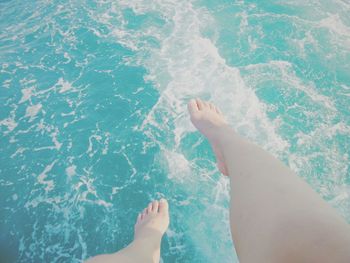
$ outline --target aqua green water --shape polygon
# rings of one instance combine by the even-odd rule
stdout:
[[[0,1],[0,210],[0,244],[1,262],[79,262],[95,254],[113,252],[126,246],[132,239],[134,222],[138,212],[153,198],[167,197],[171,208],[171,223],[162,244],[162,262],[197,263],[238,262],[232,244],[228,222],[228,180],[219,175],[208,143],[192,128],[186,110],[188,98],[199,97],[213,101],[224,111],[233,127],[281,159],[302,177],[350,222],[350,168],[350,5],[346,0],[245,1],[152,1],[141,0],[125,1],[22,1]]]

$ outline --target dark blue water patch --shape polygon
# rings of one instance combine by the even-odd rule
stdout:
[[[7,222],[6,222],[4,218],[0,224],[0,229],[2,234],[0,234],[0,256],[1,254],[0,262],[3,263],[7,263],[16,262],[16,261],[18,257],[18,251],[19,243],[17,239],[15,238],[13,233],[12,233],[8,235],[3,234],[9,232],[9,230],[6,225]],[[13,223],[15,222],[10,222]]]

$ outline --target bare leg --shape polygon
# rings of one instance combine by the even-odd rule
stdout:
[[[164,198],[159,201],[154,201],[147,206],[138,216],[135,226],[135,235],[134,240],[130,245],[116,253],[96,256],[86,261],[86,263],[159,263],[160,257],[160,245],[162,237],[168,227],[169,223],[168,203]]]
[[[350,228],[344,219],[319,196],[300,178],[281,162],[265,151],[241,137],[229,127],[220,111],[213,104],[196,99],[189,102],[188,106],[192,122],[198,130],[208,138],[216,155],[218,162],[218,167],[223,174],[229,175],[231,187],[230,222],[232,236],[240,262],[350,262]]]

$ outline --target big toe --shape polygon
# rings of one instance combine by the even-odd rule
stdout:
[[[152,212],[154,213],[158,212],[159,204],[160,203],[156,200],[152,202]]]
[[[195,99],[191,99],[188,103],[188,110],[191,116],[193,116],[197,115],[200,109],[198,104],[197,103]]]
[[[159,205],[159,213],[167,214],[168,212],[168,207],[169,209],[168,203],[166,199],[162,198],[161,200],[160,198]]]

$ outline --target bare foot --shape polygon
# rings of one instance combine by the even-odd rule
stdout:
[[[167,229],[169,224],[169,220],[168,203],[165,199],[161,199],[158,201],[156,200],[150,203],[138,216],[137,221],[135,225],[135,229],[134,242],[142,242],[143,244],[148,243],[146,244],[154,249],[153,256],[154,262],[159,262],[160,254],[160,245],[161,239]]]
[[[163,235],[168,227],[169,223],[168,203],[165,199],[161,199],[158,201],[156,200],[152,202],[144,209],[142,213],[139,213],[135,227],[135,239],[147,236],[147,231],[151,229],[158,232]]]
[[[191,120],[194,125],[202,134],[206,136],[211,144],[217,160],[217,164],[218,168],[223,175],[228,175],[228,171],[223,156],[217,143],[220,134],[218,131],[223,128],[228,126],[228,125],[222,113],[216,106],[211,103],[197,99],[191,99],[188,104],[188,108],[190,115]]]
[[[114,263],[118,262],[129,263],[139,262],[146,263],[159,263],[160,259],[160,250],[161,240],[169,224],[168,203],[164,198],[159,201],[155,200],[148,205],[138,216],[135,226],[135,234],[133,242],[123,249],[115,253],[98,255],[85,262],[86,263]]]

